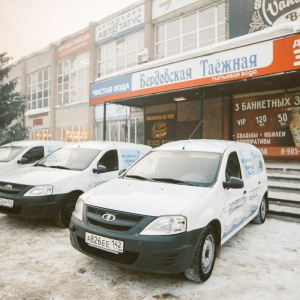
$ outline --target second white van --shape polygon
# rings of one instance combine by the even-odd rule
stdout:
[[[40,219],[53,219],[60,226],[65,227],[69,226],[70,218],[75,206],[76,200],[82,193],[116,177],[124,170],[130,166],[137,160],[151,150],[150,146],[129,143],[92,141],[71,144],[61,148],[52,153],[31,167],[18,170],[0,175],[0,213],[22,217]]]

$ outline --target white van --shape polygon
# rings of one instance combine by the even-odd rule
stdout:
[[[149,146],[126,143],[93,141],[95,142],[84,142],[71,144],[57,150],[41,160],[32,167],[25,168],[0,175],[0,213],[22,217],[41,219],[54,219],[59,226],[68,227],[71,215],[74,209],[76,201],[79,195],[88,190],[104,182],[112,179],[118,176],[120,172],[128,168],[132,163],[151,150]]]
[[[59,148],[68,144],[69,143],[57,141],[35,141],[25,140],[23,141],[18,141],[10,143],[0,146],[0,174],[13,170],[32,165],[36,162],[49,154],[55,150]]]
[[[221,246],[249,222],[264,223],[268,207],[267,175],[263,158],[259,150],[251,145],[229,141],[209,140],[187,140],[169,143],[154,149],[131,167],[118,178],[104,184],[81,195],[78,200],[70,224],[70,234],[71,244],[79,251],[91,257],[109,262],[125,268],[156,273],[184,273],[188,279],[198,282],[204,282],[211,276],[216,257],[220,252]]]

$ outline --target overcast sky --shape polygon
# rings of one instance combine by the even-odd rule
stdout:
[[[0,53],[6,52],[15,60],[39,50],[60,39],[88,26],[90,21],[98,21],[107,16],[133,3],[137,2],[137,0],[0,0]]]

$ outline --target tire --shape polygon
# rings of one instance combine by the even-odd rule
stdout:
[[[217,247],[216,240],[216,232],[212,226],[207,226],[203,232],[201,236],[190,268],[185,271],[184,274],[187,279],[200,283],[205,282],[211,275],[213,270],[216,257],[216,251]]]
[[[75,209],[76,202],[80,194],[76,192],[72,192],[65,197],[60,206],[58,213],[54,219],[54,221],[59,227],[63,227],[65,228],[69,227],[69,225],[71,217],[72,214]]]
[[[252,223],[257,224],[263,224],[265,221],[267,213],[267,202],[265,197],[263,197],[260,205],[258,214],[257,215],[252,221]]]

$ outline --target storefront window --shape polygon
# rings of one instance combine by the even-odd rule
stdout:
[[[97,77],[99,77],[110,74],[117,71],[137,65],[138,61],[138,52],[144,49],[144,31],[140,31],[127,36],[112,42],[109,42],[98,47],[97,50]]]
[[[105,134],[105,140],[138,143],[144,144],[144,116],[143,109],[139,108],[125,106],[113,104],[108,104],[105,109],[103,104],[96,107],[95,116],[97,129],[96,132],[96,140],[104,140],[103,131],[105,122],[106,133]],[[104,111],[106,108],[106,119],[104,122]]]
[[[33,73],[28,76],[28,94],[27,109],[29,110],[41,108],[49,107],[50,103],[50,88],[51,84],[50,79],[50,67],[45,69],[44,69],[37,72]]]
[[[66,105],[74,103],[87,102],[89,99],[88,89],[89,87],[89,53],[85,52],[77,56],[65,59],[58,64],[58,86],[57,84],[58,92],[58,105]]]
[[[159,59],[212,44],[225,40],[225,3],[221,3],[204,9],[164,23],[157,25],[155,29],[155,59]]]
[[[88,128],[87,124],[78,124],[80,125],[67,126],[58,128],[57,131],[57,136],[59,140],[67,142],[77,142],[88,141]]]
[[[30,140],[51,140],[51,134],[49,129],[42,129],[40,130],[36,130],[30,131]]]

